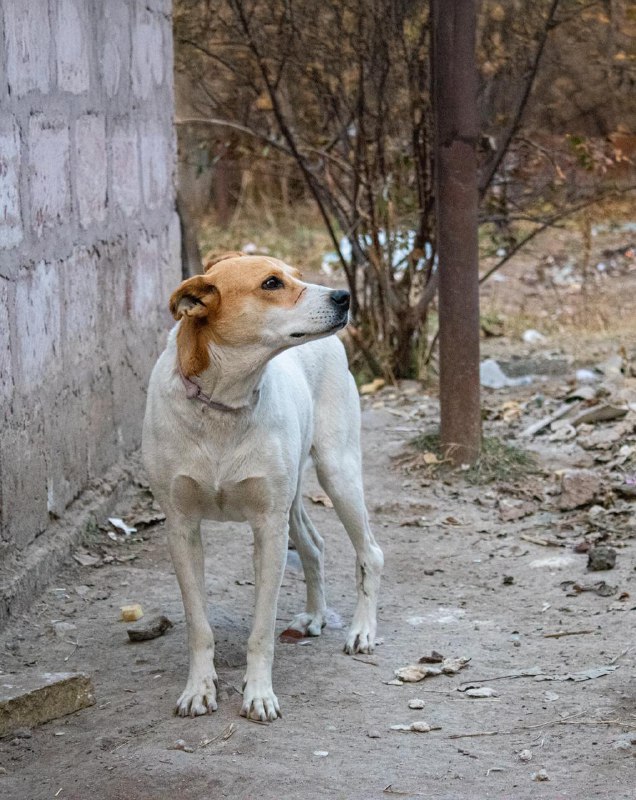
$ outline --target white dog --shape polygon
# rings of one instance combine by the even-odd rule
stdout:
[[[151,376],[143,434],[143,456],[152,489],[165,514],[169,532],[169,545],[185,608],[190,662],[187,684],[177,703],[177,714],[196,716],[216,710],[217,677],[214,665],[214,637],[206,616],[203,551],[200,533],[201,519],[249,522],[253,530],[256,601],[252,632],[249,638],[241,715],[271,721],[280,715],[279,704],[271,686],[277,600],[286,560],[288,532],[298,550],[306,578],[307,594],[306,611],[296,616],[290,626],[306,635],[318,636],[325,623],[323,560],[324,544],[303,507],[301,480],[307,460],[312,457],[319,480],[351,538],[357,557],[357,604],[344,651],[372,653],[376,628],[376,608],[383,556],[371,533],[363,495],[359,438],[359,399],[338,337],[325,338],[347,325],[350,293],[301,282],[297,271],[277,259],[231,253],[215,261],[204,275],[185,280],[170,298],[170,309],[178,321]]]

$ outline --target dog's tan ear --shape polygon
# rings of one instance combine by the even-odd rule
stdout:
[[[231,258],[241,257],[247,255],[243,252],[239,251],[231,251],[222,253],[214,252],[207,253],[203,261],[204,263],[204,272],[207,272],[211,267],[224,260]]]
[[[202,318],[207,316],[215,309],[218,299],[218,289],[202,276],[195,276],[186,280],[175,290],[170,299],[170,310],[175,319],[178,320],[185,316],[196,318]]]

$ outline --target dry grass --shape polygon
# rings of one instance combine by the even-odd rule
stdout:
[[[331,241],[313,207],[306,203],[301,203],[295,208],[282,213],[275,209],[260,210],[252,209],[244,209],[242,213],[235,216],[227,227],[222,227],[209,220],[202,222],[200,242],[202,255],[211,250],[216,251],[244,249],[247,244],[256,244],[257,252],[271,255],[281,259],[295,266],[303,272],[316,274],[320,272],[321,262],[325,253],[333,249]]]
[[[454,470],[443,460],[439,431],[432,431],[420,435],[411,443],[418,451],[433,454],[439,459],[438,463],[429,465],[431,469],[450,471],[461,474],[468,483],[475,485],[481,485],[503,481],[510,482],[531,474],[539,473],[539,468],[535,456],[531,453],[519,447],[492,436],[483,436],[481,453],[477,463],[467,469]]]

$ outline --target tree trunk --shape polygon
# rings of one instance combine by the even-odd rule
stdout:
[[[439,275],[441,441],[444,454],[455,464],[474,463],[479,455],[481,443],[481,419],[479,389],[479,291],[477,221],[478,201],[476,148],[478,133],[476,98],[475,34],[476,16],[475,0],[432,0],[433,38],[432,59],[436,139],[435,150]]]

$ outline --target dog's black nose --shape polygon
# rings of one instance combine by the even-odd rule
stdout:
[[[345,290],[335,290],[331,292],[330,298],[333,303],[340,309],[344,310],[349,308],[350,302],[350,293]]]

